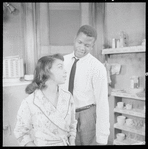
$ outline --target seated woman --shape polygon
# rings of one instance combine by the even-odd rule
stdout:
[[[28,97],[23,100],[17,114],[17,120],[16,125],[14,131],[15,137],[17,138],[19,145],[24,146],[58,146],[75,145],[76,130],[76,126],[77,122],[75,119],[75,109],[73,99],[71,93],[59,88],[59,85],[64,83],[66,79],[66,72],[64,69],[63,63],[64,59],[62,55],[58,54],[53,54],[55,55],[45,56],[39,59],[36,66],[34,74],[34,78],[31,84],[26,87],[26,92],[29,94]]]

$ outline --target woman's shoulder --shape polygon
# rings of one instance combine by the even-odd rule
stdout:
[[[63,94],[70,95],[72,94],[69,92],[69,91],[62,88],[60,88],[60,90]]]
[[[28,107],[29,104],[30,106],[33,102],[33,94],[29,94],[28,96],[21,101],[20,109],[26,109],[24,108]]]
[[[34,97],[34,92],[30,94],[22,101],[27,102],[32,102]]]
[[[63,99],[68,99],[66,100],[70,102],[69,103],[73,104],[74,102],[72,94],[68,91],[63,89],[61,89],[61,92]]]

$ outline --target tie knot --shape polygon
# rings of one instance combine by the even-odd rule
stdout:
[[[74,63],[76,63],[79,59],[78,60],[75,56],[74,59],[75,59]]]

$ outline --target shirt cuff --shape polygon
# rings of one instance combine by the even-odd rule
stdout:
[[[96,142],[101,144],[105,144],[105,146],[108,142],[108,135],[99,135],[101,136],[96,136]]]

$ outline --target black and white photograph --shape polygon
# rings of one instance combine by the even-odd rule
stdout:
[[[3,31],[2,35],[3,41],[3,69],[2,74],[3,78],[2,107],[2,131],[3,129],[2,144],[3,147],[40,147],[63,146],[112,146],[135,145],[146,145],[146,97],[145,93],[146,85],[146,78],[147,74],[146,69],[146,2],[117,2],[113,0],[109,2],[105,1],[95,2],[3,2]]]

